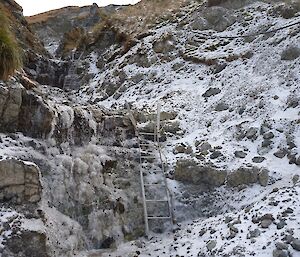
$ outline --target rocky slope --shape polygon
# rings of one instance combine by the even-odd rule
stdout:
[[[299,106],[300,6],[297,1],[210,1],[143,1],[133,7],[113,8],[109,18],[106,12],[92,11],[98,7],[67,8],[28,18],[29,22],[52,55],[56,49],[57,59],[53,59],[43,48],[24,68],[25,75],[34,81],[36,88],[29,90],[24,88],[25,82],[17,76],[6,82],[0,82],[0,116],[1,146],[0,173],[2,186],[0,191],[1,207],[1,251],[3,256],[256,256],[297,256],[299,252],[299,183],[300,147]],[[174,201],[175,218],[178,223],[173,233],[155,235],[149,240],[140,239],[126,244],[121,243],[143,235],[142,205],[140,195],[138,152],[134,130],[123,104],[130,102],[141,130],[148,132],[153,131],[157,102],[162,103],[162,145],[166,166],[169,187]],[[74,71],[78,86],[62,90],[68,72],[73,48],[73,59],[81,56]],[[141,18],[140,9],[149,11]],[[24,19],[21,15],[16,21],[20,25]],[[66,26],[55,26],[68,19]],[[29,245],[18,243],[28,241],[36,242]],[[87,12],[93,12],[95,16],[87,16]],[[76,40],[76,35],[81,36],[80,42]]]

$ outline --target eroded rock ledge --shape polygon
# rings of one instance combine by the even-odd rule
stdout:
[[[42,189],[39,176],[40,172],[38,167],[32,163],[22,161],[14,159],[5,159],[0,161],[0,202],[9,202],[19,204],[33,203],[37,203],[41,198]]]

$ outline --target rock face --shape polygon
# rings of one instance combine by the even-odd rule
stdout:
[[[24,91],[22,98],[22,104],[20,109],[19,124],[19,130],[23,132],[27,135],[37,138],[45,138],[51,132],[52,128],[52,123],[54,119],[54,113],[46,103],[43,99],[37,96],[33,93]]]
[[[10,159],[6,160],[0,160],[0,202],[9,202],[19,204],[33,203],[37,203],[41,198],[41,192],[42,190],[39,175],[39,171],[38,167],[32,164],[23,162],[18,160]]]
[[[40,14],[29,17],[26,18],[31,27],[35,30],[39,37],[43,42],[46,48],[50,53],[54,54],[58,47],[61,40],[64,36],[64,33],[67,33],[75,27],[81,27],[86,29],[90,29],[102,19],[99,14],[99,9],[95,3],[94,5],[82,7],[67,7],[56,10],[50,12],[46,15]],[[45,27],[44,23],[47,23],[47,26]],[[109,8],[103,8],[105,10]]]
[[[298,49],[284,49],[288,44],[297,46],[297,26],[277,33],[268,33],[255,38],[225,38],[231,36],[275,29],[283,23],[272,11],[272,5],[254,0],[240,1],[211,0],[207,1],[144,1],[137,7],[139,21],[144,18],[140,7],[147,3],[160,12],[166,2],[177,6],[185,2],[180,11],[168,11],[167,16],[146,16],[147,26],[129,16],[130,24],[122,17],[98,34],[86,32],[85,28],[92,28],[99,18],[98,7],[68,8],[35,17],[47,19],[34,23],[48,50],[54,53],[60,43],[65,54],[76,46],[75,58],[85,49],[80,65],[74,72],[81,75],[78,89],[67,92],[46,85],[61,86],[68,65],[66,61],[48,59],[45,55],[41,57],[27,47],[25,72],[42,85],[33,90],[25,90],[16,80],[0,86],[0,199],[4,206],[10,206],[22,216],[32,217],[44,225],[45,235],[31,231],[25,231],[5,242],[6,249],[1,253],[2,227],[6,229],[0,212],[0,253],[4,256],[47,256],[46,243],[58,252],[50,256],[78,256],[73,250],[85,250],[88,244],[91,248],[111,248],[126,240],[136,239],[144,233],[137,142],[133,128],[124,110],[125,102],[140,110],[139,129],[143,132],[154,132],[156,121],[154,115],[150,120],[148,110],[153,111],[157,98],[162,102],[161,124],[162,146],[170,165],[166,167],[169,182],[174,186],[175,218],[180,222],[180,215],[189,220],[217,215],[248,205],[239,216],[229,222],[227,230],[208,219],[203,237],[194,244],[198,249],[210,251],[200,256],[221,254],[239,256],[253,253],[242,249],[251,243],[257,250],[270,245],[255,244],[267,229],[281,229],[282,234],[294,223],[286,217],[293,212],[297,218],[298,209],[275,212],[276,220],[268,219],[251,224],[253,216],[259,211],[250,199],[257,187],[245,187],[254,183],[265,186],[290,172],[287,157],[293,166],[300,165],[298,131],[299,120],[298,77]],[[275,194],[266,201],[258,198],[271,188],[259,188],[255,199],[267,208],[290,201],[288,191],[284,200]],[[155,160],[147,167],[149,183],[158,183],[155,172]],[[142,33],[129,41],[127,26],[132,24]],[[237,238],[246,234],[241,230],[250,230],[247,245],[237,245]],[[188,61],[183,57],[186,51],[196,58],[203,59],[197,63]],[[44,190],[41,203],[37,208],[41,193],[39,168],[41,172]],[[270,182],[268,170],[257,168],[269,164],[274,179]],[[63,34],[79,24],[84,28],[75,29],[62,40]],[[252,2],[256,3],[239,10],[233,7]],[[78,43],[76,39],[87,37],[92,41]],[[285,162],[286,171],[279,171],[281,161]],[[171,182],[175,165],[175,179],[184,183]],[[246,163],[251,160],[256,163],[258,167],[251,167]],[[298,178],[293,177],[294,188],[299,185]],[[122,23],[126,29],[118,31],[118,23]],[[288,136],[293,136],[294,147],[288,141]],[[178,253],[172,244],[173,252],[167,255],[174,256]],[[19,220],[14,222],[7,221],[12,229]],[[153,136],[149,136],[145,141],[152,144]],[[111,7],[121,13],[125,8]],[[279,149],[287,149],[287,153],[275,152]],[[38,167],[18,159],[37,163]],[[141,255],[137,252],[122,256]],[[19,9],[11,15],[21,15]],[[13,0],[5,0],[11,7]],[[282,17],[293,17],[286,12]],[[132,14],[135,7],[127,8]],[[293,236],[299,238],[295,228]],[[187,244],[181,249],[195,246]],[[187,250],[183,255],[190,255],[191,251]],[[82,237],[85,244],[78,244]],[[258,49],[251,53],[246,49]],[[182,156],[192,160],[181,160]],[[270,163],[276,155],[276,162]],[[11,155],[17,159],[8,159]],[[220,244],[225,239],[227,244]]]
[[[22,95],[23,87],[20,85],[16,85],[12,87],[7,87],[3,85],[1,85],[0,90],[0,114],[1,118],[0,123],[0,128],[4,128],[1,130],[7,130],[11,132],[17,129],[18,125],[20,110],[20,109],[22,102]]]
[[[49,134],[52,128],[52,122],[54,118],[54,114],[42,98],[38,96],[31,92],[26,91],[22,85],[17,83],[13,84],[11,82],[5,85],[4,84],[0,86],[0,131],[5,132],[13,132],[20,131],[27,135],[35,137],[44,137]]]

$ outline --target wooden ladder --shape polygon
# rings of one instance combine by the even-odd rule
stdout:
[[[148,237],[150,233],[149,221],[168,221],[173,229],[173,212],[171,195],[169,191],[165,174],[165,170],[160,146],[160,104],[158,104],[157,109],[156,125],[154,131],[150,133],[148,132],[140,132],[138,128],[137,123],[128,104],[126,104],[130,119],[135,129],[135,133],[138,140],[140,171],[140,176],[142,196],[144,214],[145,230],[145,235]],[[155,175],[160,177],[160,182],[146,182],[147,175],[154,174],[156,174]],[[150,162],[153,162],[158,159],[158,166],[154,169]],[[165,208],[160,209],[159,205],[163,204]],[[151,197],[147,196],[148,193]],[[164,212],[162,215],[161,211]]]

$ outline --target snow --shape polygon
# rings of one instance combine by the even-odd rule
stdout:
[[[282,51],[291,45],[299,46],[299,30],[297,26],[266,35],[260,35],[252,39],[207,39],[200,43],[195,55],[208,60],[218,60],[219,64],[226,63],[223,70],[216,72],[215,67],[185,60],[182,55],[197,33],[189,28],[189,24],[179,26],[175,23],[166,25],[155,30],[153,35],[144,38],[124,55],[115,59],[102,70],[97,67],[97,63],[101,58],[96,49],[84,60],[89,64],[87,72],[92,78],[77,92],[66,94],[58,89],[41,87],[42,94],[49,95],[48,103],[57,113],[52,125],[53,129],[47,142],[40,142],[45,148],[46,157],[28,145],[31,139],[18,134],[18,140],[1,133],[0,155],[3,159],[12,156],[22,158],[27,155],[40,160],[47,158],[52,174],[43,180],[44,186],[43,209],[48,220],[47,224],[42,224],[40,220],[23,220],[22,228],[46,232],[49,236],[52,248],[61,247],[56,243],[63,240],[66,251],[74,256],[87,256],[93,252],[77,252],[83,247],[89,247],[88,241],[83,235],[82,227],[77,222],[48,206],[46,200],[51,195],[55,205],[66,200],[67,188],[74,189],[75,182],[72,178],[75,172],[80,173],[81,179],[76,191],[78,202],[86,200],[85,194],[94,197],[95,193],[89,183],[103,185],[103,178],[96,172],[101,171],[105,162],[112,159],[105,147],[99,145],[95,136],[86,147],[72,147],[68,141],[57,147],[53,135],[55,127],[59,125],[62,129],[70,129],[74,121],[74,106],[85,105],[103,106],[110,110],[116,107],[122,108],[126,102],[131,103],[135,109],[155,111],[158,102],[162,103],[162,110],[168,112],[174,111],[178,114],[174,122],[179,122],[182,130],[178,133],[167,137],[167,141],[163,143],[163,155],[167,158],[169,174],[173,173],[177,160],[184,158],[191,158],[198,161],[194,155],[178,154],[173,153],[174,146],[179,143],[190,145],[196,154],[195,140],[209,142],[213,148],[220,147],[225,159],[213,160],[207,156],[198,163],[205,164],[210,163],[219,169],[223,169],[229,172],[250,164],[269,170],[270,181],[268,186],[252,185],[245,188],[232,189],[224,186],[210,192],[218,207],[214,216],[204,217],[197,193],[197,187],[190,198],[191,205],[185,204],[183,194],[189,190],[187,186],[171,178],[167,179],[177,209],[176,218],[181,221],[177,233],[153,234],[149,241],[142,238],[136,241],[118,245],[124,240],[121,227],[115,224],[111,212],[94,212],[88,218],[92,236],[100,240],[103,236],[114,235],[117,239],[117,248],[115,252],[99,253],[100,256],[136,256],[138,251],[142,253],[138,256],[200,256],[199,251],[208,256],[212,253],[207,250],[207,244],[211,239],[216,241],[215,256],[243,256],[236,253],[240,251],[247,256],[255,255],[261,257],[271,256],[276,244],[291,229],[295,238],[300,238],[299,216],[300,212],[299,198],[300,188],[299,184],[293,185],[292,178],[300,172],[299,166],[290,163],[289,157],[277,158],[273,154],[279,149],[288,149],[288,135],[297,146],[290,151],[298,157],[300,149],[300,106],[288,107],[288,101],[300,94],[300,58],[289,61],[280,60]],[[271,30],[299,21],[299,16],[288,20],[270,14],[273,5],[259,2],[235,11],[234,16],[246,12],[249,18],[239,19],[222,33],[209,30],[202,33],[223,36],[246,35],[259,32],[267,29]],[[252,222],[252,215],[272,214],[277,222],[283,217],[283,211],[292,206],[294,212],[285,217],[287,225],[281,230],[277,230],[275,223],[267,229],[261,228],[259,224]],[[165,59],[153,50],[153,42],[158,41],[165,35],[173,35],[175,39],[167,43],[175,48],[175,58]],[[111,96],[100,102],[105,92],[104,81],[109,80],[114,86],[119,84],[117,75],[121,70],[126,76],[125,84],[117,91],[119,96]],[[229,216],[241,222],[234,225],[240,231],[233,239],[228,238],[229,232],[228,224],[224,222],[224,216]],[[271,147],[262,147],[263,137],[259,130],[264,126],[274,133]],[[89,108],[81,108],[81,113],[96,135],[97,125]],[[152,61],[150,67],[143,67],[131,60],[142,52]],[[112,180],[108,180],[104,188],[116,199],[123,194],[121,190],[113,190]],[[254,140],[239,136],[250,128],[258,128],[257,139]],[[0,225],[17,213],[12,211],[0,210]],[[255,241],[247,238],[249,230],[260,229],[262,233]],[[206,98],[202,95],[210,88],[219,88],[221,93]],[[229,108],[223,111],[216,111],[215,106],[222,102],[228,104]],[[236,158],[234,152],[242,150],[247,154],[245,158]],[[262,156],[266,159],[261,163],[253,163],[252,159],[257,156]],[[231,56],[241,56],[247,53],[251,53],[250,57],[239,57],[230,61]],[[290,253],[296,257],[300,254],[289,246]],[[202,237],[198,235],[202,229],[208,230]],[[280,203],[276,206],[269,204],[275,199]],[[149,181],[155,182],[156,176],[148,176]],[[54,52],[56,46],[54,43],[48,51]],[[12,231],[6,231],[8,237]],[[1,233],[0,244],[3,238]]]
[[[281,159],[274,156],[277,149],[287,149],[287,138],[290,134],[297,147],[294,152],[299,154],[300,142],[300,128],[296,125],[300,112],[299,106],[287,107],[289,99],[300,93],[299,58],[289,61],[280,60],[282,51],[291,45],[299,46],[299,28],[295,26],[270,34],[244,39],[208,39],[201,42],[195,54],[207,59],[218,60],[222,63],[226,63],[226,67],[218,73],[213,72],[213,67],[186,61],[179,56],[168,61],[160,59],[160,55],[153,51],[152,44],[164,35],[171,34],[176,38],[175,51],[183,51],[188,39],[196,37],[195,32],[190,31],[187,24],[183,30],[178,29],[178,24],[169,24],[155,30],[154,35],[148,36],[130,50],[126,55],[116,59],[104,72],[95,71],[93,80],[80,91],[82,102],[92,95],[85,93],[93,91],[92,100],[102,96],[101,86],[103,81],[121,66],[129,82],[116,100],[113,96],[97,103],[108,108],[115,106],[121,107],[125,102],[131,102],[136,109],[149,109],[155,111],[157,103],[161,101],[163,111],[174,111],[178,113],[176,120],[180,122],[181,134],[170,136],[162,146],[169,165],[169,171],[173,171],[176,161],[181,158],[192,158],[184,154],[173,154],[174,145],[181,143],[191,146],[196,152],[195,141],[200,140],[208,142],[214,147],[222,147],[221,151],[226,157],[222,160],[212,160],[206,157],[204,163],[211,163],[218,168],[233,171],[240,167],[251,164],[261,168],[267,168],[272,182],[266,188],[256,185],[251,186],[239,192],[225,188],[218,189],[220,195],[224,192],[224,203],[236,210],[252,203],[264,212],[271,212],[275,216],[279,212],[278,208],[268,206],[263,196],[268,196],[274,188],[292,187],[290,179],[300,171],[299,166],[292,164],[286,156]],[[132,242],[119,247],[116,253],[103,256],[135,256],[135,250],[141,251],[141,256],[147,256],[154,253],[159,256],[181,255],[186,256],[196,256],[201,249],[206,249],[205,242],[215,237],[219,249],[224,242],[221,238],[221,231],[227,228],[222,221],[221,215],[202,220],[195,221],[193,226],[186,223],[180,225],[185,228],[191,226],[192,234],[184,234],[181,230],[179,244],[186,244],[175,251],[169,249],[174,242],[172,235],[157,236],[149,242],[145,241],[145,248],[139,249]],[[239,19],[224,32],[202,31],[207,34],[211,33],[216,36],[233,36],[241,34],[246,35],[279,28],[299,21],[299,16],[288,20],[272,15],[273,5],[257,2],[240,10],[235,10],[237,15],[243,13],[245,20]],[[251,256],[253,251],[258,256],[269,256],[274,247],[273,237],[276,229],[264,232],[264,237],[251,244],[246,238],[248,226],[255,227],[250,220],[242,220],[242,225],[238,225],[238,229],[245,231],[240,238],[229,243],[224,249],[223,253],[228,253],[241,244],[246,250],[246,256]],[[263,137],[259,131],[257,139],[238,138],[238,134],[253,127],[259,130],[265,123],[274,134],[271,147],[262,147]],[[141,67],[135,63],[127,63],[125,58],[131,58],[141,52],[147,52],[148,58],[153,60],[151,67]],[[168,184],[175,197],[175,204],[182,196],[183,184],[168,178]],[[206,235],[200,241],[197,235],[200,228],[204,226],[217,227],[216,235]],[[221,93],[205,99],[202,95],[211,87],[221,89]],[[221,102],[228,104],[230,109],[223,111],[216,111],[215,106]],[[251,53],[249,58],[238,58],[232,61],[223,61],[233,54],[237,56]],[[244,159],[236,158],[234,154],[238,149],[248,153]],[[262,156],[266,159],[261,163],[253,163],[252,157]],[[290,220],[288,227],[300,227],[297,221]],[[145,78],[141,81],[135,82],[129,81],[142,74]],[[273,243],[265,249],[261,249],[269,239]],[[213,45],[218,45],[215,50],[206,50]],[[244,215],[244,210],[232,215]],[[187,254],[187,246],[191,246],[190,254]],[[112,75],[112,83],[116,82],[116,78]],[[160,246],[165,249],[156,251]],[[176,213],[180,218],[183,213]],[[295,213],[299,212],[298,204]],[[244,107],[244,112],[238,113]],[[186,213],[189,218],[190,213]]]
[[[18,213],[15,211],[10,209],[6,209],[1,207],[0,212],[0,229],[1,227],[0,234],[0,247],[1,249],[4,245],[3,246],[3,241],[10,237],[12,234],[11,226],[9,230],[3,228],[4,223],[13,224],[14,221],[17,217],[18,219]]]
[[[275,242],[282,242],[285,235],[292,231],[294,238],[300,238],[300,224],[297,218],[300,213],[300,207],[298,199],[300,188],[298,183],[298,186],[285,187],[276,191],[261,195],[246,209],[232,213],[209,218],[205,220],[201,219],[190,222],[183,222],[174,234],[168,233],[161,235],[153,234],[150,238],[150,240],[142,239],[120,245],[115,253],[104,253],[100,256],[134,256],[138,250],[141,257],[145,257],[154,254],[161,257],[168,256],[183,256],[187,257],[202,256],[197,254],[201,253],[205,255],[214,253],[217,256],[226,256],[226,254],[233,256],[239,256],[237,250],[241,247],[243,256],[253,256],[266,257],[270,256],[270,249],[275,249]],[[259,223],[253,223],[252,218],[257,216],[261,217],[266,214],[272,214],[275,220],[268,228],[262,228]],[[230,217],[232,220],[231,224],[239,231],[234,238],[229,238],[229,223],[225,221],[225,217]],[[216,241],[216,245],[212,253],[207,248],[207,243],[212,240]],[[256,229],[260,230],[261,234],[254,238],[249,238],[249,232]],[[275,226],[281,219],[285,220],[287,224],[284,228],[279,229]],[[294,250],[289,245],[289,250],[293,256],[297,256],[298,252]],[[283,213],[292,205],[293,212],[287,215]],[[270,205],[275,200],[280,203],[276,206]]]

